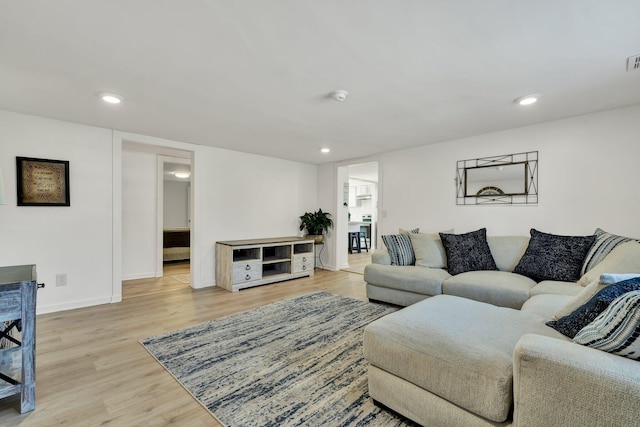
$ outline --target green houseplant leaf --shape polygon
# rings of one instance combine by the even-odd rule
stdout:
[[[302,230],[306,229],[309,235],[320,235],[329,230],[329,228],[333,226],[333,222],[331,218],[331,214],[324,212],[320,209],[316,212],[307,212],[303,215],[299,217],[300,219],[300,225],[299,229]]]

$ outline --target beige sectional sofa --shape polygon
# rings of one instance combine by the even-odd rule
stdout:
[[[532,295],[545,294],[576,295],[583,287],[576,283],[553,281],[546,280],[538,283],[527,277],[512,272],[527,248],[530,238],[526,236],[487,236],[487,242],[499,271],[472,271],[452,276],[443,268],[435,268],[419,264],[424,258],[417,258],[416,265],[404,266],[391,265],[389,253],[385,250],[377,250],[372,253],[372,264],[366,266],[364,274],[368,298],[372,300],[386,302],[402,306],[406,306],[432,296],[443,294],[460,296],[501,306],[519,309]],[[428,236],[411,236],[414,243]],[[444,263],[446,259],[442,248],[433,248],[439,251]],[[422,248],[416,247],[416,257],[420,256]],[[434,262],[432,254],[430,265],[437,265],[442,262]]]
[[[368,377],[370,396],[379,403],[425,426],[622,426],[637,425],[640,418],[640,363],[636,361],[573,343],[570,339],[545,324],[565,308],[586,297],[587,289],[581,285],[599,272],[595,269],[593,275],[584,277],[577,283],[546,281],[538,283],[526,277],[511,272],[526,249],[529,238],[522,236],[487,237],[498,271],[472,271],[452,276],[444,269],[421,265],[421,250],[416,247],[416,266],[390,265],[389,255],[380,251],[372,254],[373,263],[365,268],[368,298],[407,307],[369,324],[364,332],[364,354],[370,365]],[[597,282],[589,287],[596,290]]]

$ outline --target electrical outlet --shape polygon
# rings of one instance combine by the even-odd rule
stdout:
[[[56,274],[56,286],[66,286],[67,284],[67,275],[66,273],[62,273],[60,274]]]

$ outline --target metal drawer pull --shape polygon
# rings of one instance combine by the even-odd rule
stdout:
[[[248,264],[247,264],[245,269],[247,270],[251,270],[251,266]]]
[[[302,261],[303,259],[303,262],[305,262],[307,261],[306,257],[303,257]]]
[[[251,278],[251,277],[248,273],[245,278],[245,280],[250,280]]]
[[[302,268],[302,270],[306,270],[307,266],[305,265],[303,265]]]

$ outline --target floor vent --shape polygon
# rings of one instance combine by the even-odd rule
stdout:
[[[627,72],[632,71],[639,71],[640,69],[640,54],[628,58],[627,65]]]

